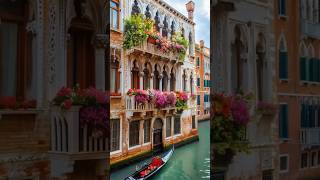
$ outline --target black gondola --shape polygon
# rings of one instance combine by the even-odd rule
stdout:
[[[155,174],[163,167],[164,167],[171,157],[174,151],[174,147],[166,153],[162,158],[158,157],[154,157],[150,163],[144,166],[139,170],[134,173],[130,176],[124,179],[125,180],[145,180],[149,178]],[[153,164],[158,164],[154,166],[153,165]],[[161,162],[162,160],[162,164]]]

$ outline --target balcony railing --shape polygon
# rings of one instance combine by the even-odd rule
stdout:
[[[134,47],[132,50],[128,51],[129,54],[133,52],[135,50],[141,51],[142,52],[151,54],[162,58],[174,61],[179,61],[179,53],[170,52],[166,53],[163,52],[158,49],[157,46],[151,43],[149,43],[146,41],[144,41],[141,45]]]
[[[320,145],[320,128],[302,128],[300,131],[300,143],[304,145]]]
[[[152,111],[158,109],[154,104],[155,103],[152,103],[140,104],[135,101],[135,96],[130,96],[126,95],[126,110],[129,111],[135,112]],[[172,110],[177,108],[174,106],[170,107],[162,108],[162,110]]]
[[[104,136],[98,137],[94,137],[92,133],[90,133],[90,128],[86,125],[82,126],[80,125],[79,112],[80,107],[73,107],[69,110],[63,112],[57,107],[53,107],[51,113],[51,152],[59,154],[72,155],[79,157],[81,160],[82,158],[89,159],[102,159],[106,157],[107,150],[108,146],[108,139]],[[76,156],[81,154],[86,154],[86,156]]]
[[[300,25],[301,33],[305,34],[305,35],[315,38],[320,38],[320,23],[313,23],[308,21],[304,19],[301,19]]]

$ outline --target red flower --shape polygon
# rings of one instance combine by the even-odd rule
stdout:
[[[64,101],[63,104],[62,104],[65,109],[69,110],[72,106],[72,100],[68,99]]]
[[[16,108],[16,104],[17,102],[16,97],[10,96],[3,96],[5,97],[0,97],[0,108],[8,108],[12,109]]]
[[[21,103],[21,108],[27,109],[30,108],[36,108],[36,100],[26,100]]]
[[[72,92],[72,89],[67,87],[62,87],[57,94],[57,96],[63,97],[64,96],[70,96]]]

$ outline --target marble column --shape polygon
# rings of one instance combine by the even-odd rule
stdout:
[[[162,85],[163,77],[161,73],[159,76],[160,81],[159,82],[159,90],[162,91]]]
[[[95,83],[96,89],[98,89],[104,91],[105,89],[105,48],[109,48],[110,47],[106,47],[107,43],[107,35],[105,34],[97,34],[95,38],[95,46],[96,44],[95,53]]]
[[[167,82],[168,80],[167,87],[167,91],[170,91],[170,87],[171,85],[170,80],[170,76],[168,76]]]

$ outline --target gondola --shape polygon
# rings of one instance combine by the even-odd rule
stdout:
[[[139,170],[134,173],[130,176],[124,179],[125,180],[145,180],[156,174],[162,167],[164,167],[171,157],[174,151],[174,147],[171,148],[162,158],[157,156],[152,158],[151,162],[144,166]]]

